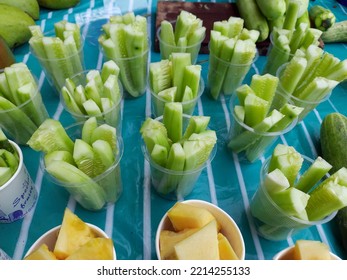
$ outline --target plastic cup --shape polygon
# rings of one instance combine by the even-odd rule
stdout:
[[[278,69],[280,67],[284,64],[290,61],[294,55],[294,54],[290,53],[290,51],[286,51],[278,47],[275,43],[273,37],[273,32],[271,32],[270,37],[270,43],[266,56],[266,62],[264,66],[262,74],[266,74],[267,73],[275,76]]]
[[[220,232],[227,238],[240,261],[245,259],[245,246],[243,237],[241,231],[232,217],[219,207],[211,203],[201,200],[197,200],[193,199],[191,200],[186,200],[181,202],[187,204],[199,207],[206,209],[215,217],[217,221],[220,226]],[[160,247],[160,233],[164,230],[174,230],[166,211],[159,224],[157,229],[155,243],[156,249],[156,253],[158,260],[161,260]]]
[[[7,133],[9,138],[21,145],[26,145],[27,142],[42,122],[49,117],[48,113],[42,99],[41,94],[38,89],[35,93],[30,99],[23,103],[17,106],[13,106],[13,108],[4,110],[0,109],[0,127]]]
[[[84,39],[81,34],[81,43],[80,47],[77,52],[70,55],[66,55],[62,58],[50,58],[44,57],[40,54],[35,52],[35,51],[30,45],[30,51],[39,62],[44,72],[48,82],[55,91],[58,96],[61,89],[65,83],[65,79],[70,77],[84,70],[85,68],[83,48],[84,46]],[[43,36],[54,36],[54,32],[48,32]]]
[[[157,37],[159,42],[159,46],[161,57],[161,59],[169,59],[170,55],[173,53],[190,53],[191,55],[191,60],[192,64],[195,64],[197,60],[199,52],[200,52],[201,45],[204,40],[206,35],[198,42],[192,45],[188,45],[184,47],[173,45],[168,44],[162,40],[160,36],[161,28],[162,27],[159,27],[156,34]]]
[[[230,105],[231,119],[228,138],[227,143],[227,147],[229,151],[239,154],[241,161],[248,162],[254,162],[262,156],[271,149],[278,137],[288,132],[296,126],[297,122],[297,118],[292,121],[286,128],[276,131],[263,131],[257,130],[247,125],[238,118],[235,113],[234,108],[239,105],[239,101],[237,95],[233,95],[230,100]]]
[[[25,255],[25,257],[32,253],[40,247],[41,245],[46,244],[49,250],[52,251],[54,250],[54,247],[56,243],[61,225],[59,225],[49,230],[42,235],[34,242]],[[86,223],[92,230],[96,237],[106,238],[110,238],[102,229],[92,224],[88,223]],[[116,260],[116,252],[114,246],[113,249],[113,259]]]
[[[304,119],[307,115],[309,113],[319,105],[319,104],[328,100],[331,94],[331,92],[313,101],[311,100],[306,100],[298,98],[289,93],[285,90],[283,88],[281,85],[281,76],[287,65],[287,63],[278,68],[277,74],[276,74],[279,79],[279,82],[276,93],[273,100],[272,107],[277,109],[281,107],[285,104],[289,102],[296,106],[304,108],[303,109],[298,118],[298,122],[299,122]]]
[[[220,95],[229,96],[233,94],[238,87],[242,84],[246,77],[249,73],[253,63],[258,59],[258,52],[256,49],[256,54],[251,63],[245,64],[235,64],[224,60],[218,57],[210,52],[209,58],[208,77],[208,87],[210,95],[217,100]]]
[[[285,240],[301,230],[313,226],[325,224],[334,218],[337,212],[336,211],[323,219],[318,221],[311,221],[303,220],[293,216],[289,215],[278,206],[272,199],[268,193],[264,184],[264,179],[269,167],[270,157],[265,160],[262,166],[260,173],[260,184],[250,204],[251,213],[254,219],[256,228],[259,235],[269,240]],[[300,172],[302,174],[310,167],[314,160],[302,155],[304,160]]]
[[[120,93],[120,99],[116,101],[112,107],[105,111],[100,114],[94,115],[99,123],[105,123],[111,126],[116,128],[117,134],[121,134],[122,128],[122,123],[121,104],[123,96],[123,88],[121,82],[118,82]],[[83,122],[92,116],[86,114],[82,114],[78,112],[73,111],[72,109],[68,107],[61,93],[60,94],[60,100],[66,111],[74,118],[76,122]],[[76,86],[81,85],[85,87],[87,83],[86,78],[87,73],[91,70],[86,70],[71,77],[71,81],[72,80]]]
[[[142,142],[142,148],[144,155],[145,159],[149,162],[150,166],[150,174],[151,182],[152,186],[157,193],[162,197],[166,199],[173,200],[180,200],[186,197],[192,192],[195,185],[201,173],[206,167],[208,163],[212,161],[216,153],[216,144],[212,150],[208,160],[198,168],[192,170],[182,171],[177,171],[168,169],[161,166],[152,160],[144,142]],[[187,127],[189,120],[191,116],[183,115],[183,130]],[[155,119],[162,122],[163,117],[161,116]]]
[[[182,104],[183,108],[183,113],[187,115],[192,115],[194,111],[197,102],[203,93],[205,88],[205,84],[203,78],[201,77],[200,79],[199,90],[196,97],[193,99],[188,101],[180,102]],[[159,96],[151,90],[151,100],[152,114],[156,117],[163,115],[165,104],[169,101],[167,101],[163,98]]]
[[[148,71],[149,59],[149,55],[150,45],[148,42],[148,49],[142,53],[136,56],[132,57],[122,57],[124,58],[116,57],[111,57],[106,54],[104,48],[100,47],[104,55],[106,61],[112,60],[119,66],[120,70],[120,79],[122,83],[124,92],[124,98],[136,98],[142,96],[146,92],[147,86]]]
[[[19,146],[13,141],[9,140],[11,144],[17,152],[19,159],[19,163],[18,167],[16,171],[13,175],[4,185],[0,186],[0,223],[10,223],[23,218],[33,208],[37,201],[38,195],[35,185],[30,176],[24,164],[23,159],[23,155],[21,150]]]
[[[114,204],[119,198],[123,189],[122,184],[120,163],[124,149],[122,138],[118,134],[117,139],[118,152],[115,156],[115,160],[109,168],[101,174],[91,179],[96,184],[93,184],[93,188],[90,187],[91,182],[81,183],[70,183],[59,180],[48,173],[45,167],[44,160],[44,155],[42,154],[40,163],[41,167],[45,172],[50,180],[56,185],[62,187],[69,192],[74,199],[84,208],[91,211],[97,211],[102,209],[108,204]],[[76,139],[81,139],[81,134],[83,123],[76,123],[64,129],[73,141]]]

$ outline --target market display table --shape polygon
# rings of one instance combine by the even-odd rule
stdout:
[[[161,198],[150,186],[149,165],[144,159],[140,145],[141,141],[139,129],[145,118],[151,115],[150,92],[137,99],[125,99],[122,105],[123,121],[122,135],[125,147],[121,165],[123,192],[117,203],[97,212],[86,211],[74,202],[66,191],[50,182],[39,167],[40,154],[22,145],[25,164],[39,192],[39,199],[34,209],[23,219],[10,224],[0,224],[0,246],[12,259],[22,259],[28,249],[41,234],[61,223],[65,207],[69,207],[84,221],[95,224],[105,230],[114,241],[118,259],[156,259],[154,243],[157,226],[162,216],[175,202]],[[202,173],[193,191],[186,199],[201,199],[214,203],[231,215],[238,225],[245,241],[246,251],[246,259],[271,259],[278,251],[295,243],[297,239],[320,240],[328,244],[332,252],[346,260],[347,255],[342,248],[334,221],[302,231],[284,241],[276,242],[266,240],[258,236],[255,230],[254,223],[249,211],[249,203],[258,186],[260,168],[264,157],[251,164],[240,161],[239,156],[228,153],[225,146],[230,120],[230,113],[226,99],[212,100],[205,90],[193,114],[211,116],[210,128],[217,131],[218,144],[216,156]],[[112,1],[82,0],[77,6],[70,9],[53,11],[41,10],[40,20],[36,22],[45,32],[53,29],[53,23],[63,19],[80,23],[86,39],[84,50],[86,69],[100,68],[103,60],[97,41],[101,26],[111,14],[122,13],[133,10],[138,14],[146,15],[152,27],[155,21],[157,1],[117,1],[112,5]],[[329,100],[321,104],[291,131],[278,139],[278,143],[283,143],[293,146],[301,153],[314,159],[320,153],[319,136],[321,122],[326,115],[336,111],[346,115],[347,85],[345,81],[334,90]],[[38,78],[42,96],[50,116],[61,121],[64,126],[71,124],[74,119],[63,109],[58,96],[49,85],[38,62],[29,51],[28,43],[14,50],[17,62],[24,62]],[[318,0],[310,3],[322,5],[331,9],[335,14],[338,22],[347,19],[346,8],[332,0]],[[327,44],[324,49],[342,60],[346,58],[347,44]],[[252,73],[260,73],[267,57],[261,55],[251,69]],[[203,76],[206,82],[208,63],[208,56],[204,54],[197,59],[202,66]],[[150,58],[151,62],[160,60],[160,54],[152,50]],[[152,38],[152,49],[154,49],[154,28],[149,28]]]

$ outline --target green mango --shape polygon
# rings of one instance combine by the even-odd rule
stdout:
[[[37,0],[40,6],[44,8],[51,9],[66,9],[72,7],[76,5],[81,1],[79,0]]]
[[[0,34],[3,38],[9,47],[9,48],[13,48],[28,42],[31,36],[31,33],[28,26],[35,25],[35,22],[32,17],[31,17],[20,9],[15,7],[3,4],[0,4]]]
[[[39,5],[37,1],[38,0],[0,0],[0,4],[5,4],[7,5],[16,7],[22,10],[32,17],[34,20],[38,20],[39,18]]]

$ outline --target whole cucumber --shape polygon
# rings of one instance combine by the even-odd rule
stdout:
[[[269,28],[268,23],[266,18],[261,12],[255,0],[236,0],[236,4],[240,15],[244,20],[245,26],[248,29],[258,30],[260,33],[259,37],[257,42],[261,42],[267,39],[269,35]]]
[[[332,165],[333,167],[330,172],[332,174],[338,170],[343,167],[347,167],[347,148],[346,150],[347,142],[347,117],[342,114],[335,112],[327,115],[323,120],[321,125],[320,136],[321,147],[322,153],[322,157]],[[340,239],[345,250],[347,253],[347,207],[346,207],[339,210],[334,220],[336,222],[339,229]]]
[[[274,20],[284,15],[284,14],[286,10],[286,4],[285,0],[275,0],[271,1],[267,0],[256,0],[256,2],[260,10],[265,17],[269,20]]]
[[[324,43],[332,43],[343,42],[347,42],[347,20],[342,21],[338,22],[337,22],[326,31],[323,32],[321,36],[321,40],[322,39]]]

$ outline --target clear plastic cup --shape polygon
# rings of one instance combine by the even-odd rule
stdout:
[[[270,37],[270,43],[266,56],[266,61],[263,69],[262,74],[266,74],[267,73],[275,76],[278,69],[280,67],[284,64],[288,62],[292,59],[294,55],[290,51],[286,51],[278,47],[275,43],[273,37],[274,35],[272,31],[269,37]]]
[[[203,164],[197,168],[192,170],[182,171],[177,171],[168,169],[161,166],[152,160],[143,140],[142,142],[142,149],[145,159],[149,162],[150,166],[150,174],[151,182],[152,186],[158,194],[162,197],[166,199],[173,200],[180,200],[184,198],[190,194],[193,190],[196,183],[201,173],[206,167],[208,163],[212,161],[216,153],[217,147],[216,144],[210,154],[209,159]],[[191,116],[183,115],[183,130],[187,127],[189,120]],[[155,120],[162,121],[162,115]]]
[[[279,82],[276,93],[273,100],[272,107],[277,109],[282,107],[285,103],[291,102],[293,105],[304,108],[303,109],[298,118],[298,122],[299,122],[304,119],[307,115],[309,113],[314,109],[321,103],[326,101],[330,98],[331,92],[314,101],[301,99],[288,93],[281,85],[281,76],[283,72],[288,64],[287,62],[280,67],[279,67],[276,75],[279,79]]]
[[[122,123],[121,104],[123,97],[123,88],[121,83],[119,80],[118,85],[119,85],[120,97],[113,105],[112,107],[105,111],[100,114],[94,115],[99,123],[105,123],[111,126],[116,128],[118,134],[120,135],[122,130]],[[86,114],[82,114],[78,112],[72,110],[66,103],[60,91],[60,100],[66,111],[74,118],[76,122],[83,122],[92,116]],[[71,79],[77,87],[79,85],[85,86],[87,82],[86,77],[87,73],[91,70],[86,70],[82,72],[75,75],[71,77]]]
[[[248,162],[254,162],[262,156],[268,151],[272,148],[276,140],[282,135],[288,132],[294,128],[297,123],[297,118],[293,119],[293,120],[286,128],[276,131],[260,131],[253,128],[247,125],[238,118],[235,113],[234,108],[239,105],[239,101],[237,95],[233,95],[230,100],[230,105],[231,119],[228,138],[227,143],[228,150],[235,153],[239,154],[241,161]]]
[[[24,164],[23,159],[23,155],[21,150],[19,146],[13,141],[9,140],[11,144],[17,153],[19,160],[19,164],[16,171],[13,175],[4,185],[0,186],[0,223],[10,223],[22,218],[28,213],[32,210],[36,203],[38,198],[38,194],[35,185],[30,176]]]
[[[196,97],[194,99],[187,101],[181,102],[183,107],[183,113],[188,115],[192,115],[196,106],[196,104],[199,99],[203,93],[205,88],[205,84],[203,79],[201,76],[199,86],[199,90]],[[163,115],[165,104],[169,101],[167,101],[163,98],[159,96],[151,90],[151,106],[153,115],[156,117]]]
[[[0,108],[0,126],[8,135],[8,137],[18,144],[25,145],[32,135],[36,130],[49,116],[45,106],[43,102],[41,94],[38,89],[30,99],[23,103],[17,106],[11,106],[11,108],[4,110]]]
[[[210,52],[209,58],[208,77],[208,81],[207,83],[210,95],[216,100],[221,95],[228,96],[232,95],[235,91],[243,82],[250,71],[253,63],[258,59],[258,52],[256,49],[256,53],[251,63],[245,64],[234,64],[224,60],[218,57]]]
[[[84,44],[84,39],[81,34],[81,44],[79,48],[76,53],[59,58],[51,58],[43,57],[41,53],[36,53],[34,49],[30,45],[30,51],[39,62],[44,72],[48,82],[55,91],[58,96],[61,89],[65,83],[65,79],[70,77],[84,70],[85,69],[84,56],[84,50],[83,52]],[[55,36],[53,31],[44,34],[44,36]]]
[[[74,184],[76,183],[69,183],[59,180],[48,173],[45,167],[43,153],[41,156],[40,167],[44,170],[51,182],[58,186],[62,187],[69,192],[76,201],[84,208],[91,211],[97,211],[102,209],[108,204],[114,204],[119,198],[123,189],[122,183],[120,162],[123,155],[124,148],[122,139],[119,134],[117,137],[117,152],[115,155],[115,160],[109,168],[101,174],[92,178],[93,184],[93,188],[91,188],[90,182]],[[76,139],[81,139],[83,123],[77,123],[65,128],[66,132],[73,141]]]
[[[264,180],[265,176],[268,172],[270,157],[265,160],[262,166],[260,173],[260,184],[250,204],[250,210],[255,222],[256,229],[259,235],[269,240],[284,240],[303,229],[305,229],[313,226],[325,224],[334,218],[337,212],[336,211],[323,219],[318,221],[311,221],[303,220],[293,216],[289,215],[278,206],[272,199],[268,193],[264,184]],[[302,174],[313,164],[313,160],[307,157],[302,155],[303,159],[304,159],[300,173]]]
[[[156,34],[157,37],[159,42],[159,46],[161,57],[161,59],[169,59],[170,55],[173,53],[190,53],[191,55],[191,63],[194,64],[196,63],[201,46],[201,45],[204,40],[206,36],[206,33],[205,36],[200,41],[192,45],[188,45],[184,47],[173,45],[168,44],[162,40],[160,35],[161,29],[161,27],[159,27]]]
[[[146,92],[147,86],[149,59],[150,44],[148,41],[148,48],[141,54],[137,56],[131,57],[111,57],[106,54],[104,49],[100,46],[101,51],[102,51],[105,58],[105,61],[112,60],[119,66],[120,70],[120,79],[122,83],[124,92],[124,98],[136,98],[142,96]]]

